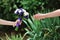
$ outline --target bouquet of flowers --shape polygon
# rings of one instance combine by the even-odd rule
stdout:
[[[16,9],[14,13],[18,15],[18,17],[19,15],[18,20],[22,21],[24,18],[28,19],[29,17],[29,13],[25,10],[22,8],[18,9]],[[17,31],[20,24],[18,23],[20,22],[17,22],[15,30]]]

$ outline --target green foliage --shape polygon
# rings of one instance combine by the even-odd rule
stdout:
[[[16,35],[11,35],[11,37],[10,37],[6,34],[5,33],[6,37],[6,40],[23,40],[21,34],[14,36]]]
[[[54,9],[60,8],[59,3],[60,5],[60,1],[58,0],[21,0],[21,5],[23,5],[23,8],[27,10],[27,11],[33,15],[33,12],[35,14],[36,13],[47,10],[47,9],[51,9],[56,8]]]
[[[23,20],[24,22],[28,27],[29,29],[30,27],[30,30],[26,29],[24,30],[28,31],[24,34],[27,35],[28,33],[29,37],[28,40],[60,40],[59,36],[60,38],[60,32],[58,31],[60,28],[59,22],[60,24],[59,18],[50,19],[50,18],[42,20],[38,21],[40,20],[33,20],[35,19],[31,17],[31,20],[30,18],[27,20]],[[58,20],[58,21],[57,22],[57,20]],[[55,23],[56,23],[56,24],[55,25]]]
[[[23,4],[23,8],[27,10],[31,13],[36,13],[40,11],[40,10],[44,10],[43,4],[44,6],[46,2],[47,5],[48,3],[46,0],[45,2],[41,0],[22,0],[21,3],[22,6]]]
[[[10,20],[14,20],[14,8],[16,8],[16,5],[14,5],[14,0],[0,0],[0,11],[1,17],[0,18]]]

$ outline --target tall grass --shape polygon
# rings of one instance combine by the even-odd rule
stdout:
[[[23,40],[23,37],[20,35],[22,34],[16,35],[11,34],[9,37],[9,35],[5,33],[4,39],[3,37],[0,37],[0,40]]]
[[[36,20],[31,16],[32,17],[27,20],[23,20],[26,25],[30,28],[30,30],[26,29],[24,30],[28,31],[24,34],[27,35],[28,33],[29,37],[27,40],[60,40],[60,34],[59,29],[60,31],[60,24],[59,26],[60,22],[59,17],[49,18],[48,18],[41,20]],[[49,12],[51,10],[46,11]]]

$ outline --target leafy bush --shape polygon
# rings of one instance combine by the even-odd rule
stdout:
[[[48,9],[52,10],[53,8],[58,9],[56,8],[60,8],[59,3],[60,5],[60,1],[58,0],[21,0],[21,5],[23,5],[23,8],[27,10],[27,11],[33,15],[33,12],[35,14],[36,13],[47,10]]]

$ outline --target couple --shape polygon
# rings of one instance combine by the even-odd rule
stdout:
[[[56,10],[45,14],[40,14],[40,13],[33,15],[33,19],[34,18],[38,20],[46,18],[55,17],[60,16],[60,9]],[[15,27],[18,21],[20,24],[21,26],[22,21],[18,20],[15,21],[15,22],[3,20],[4,19],[0,19],[0,25],[9,25]]]

